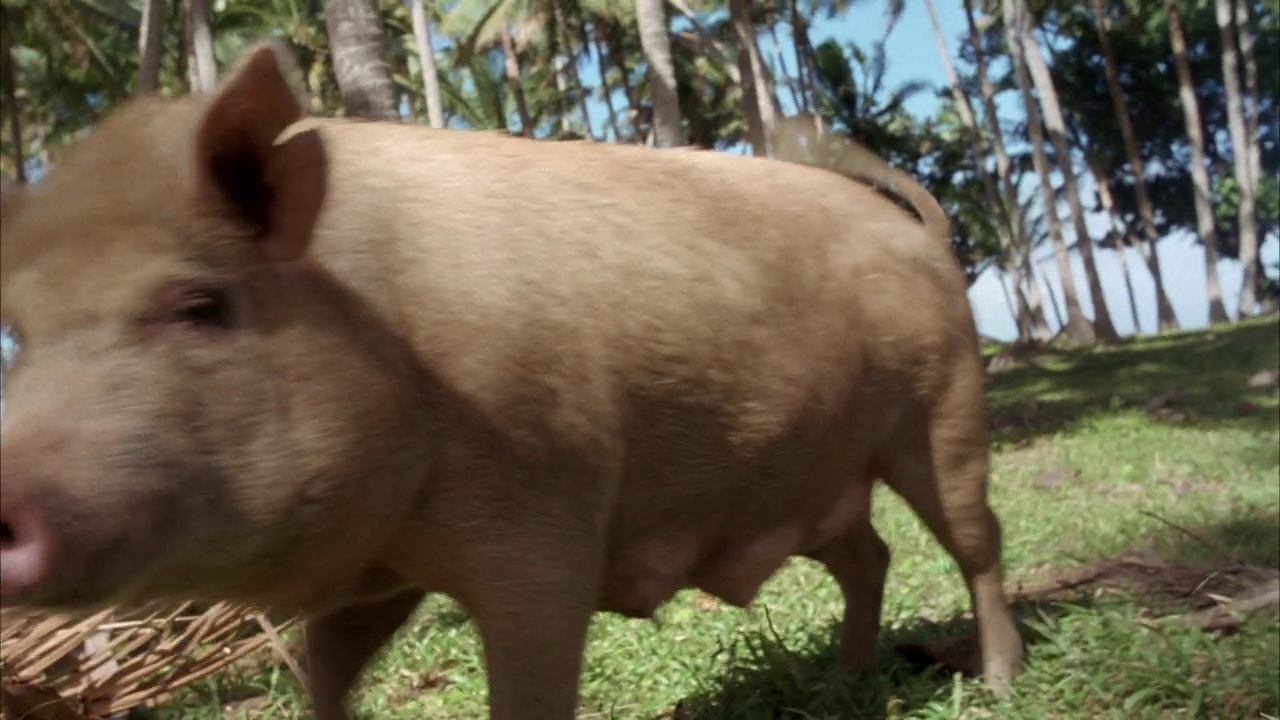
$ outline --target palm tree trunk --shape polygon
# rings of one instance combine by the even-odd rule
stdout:
[[[1255,199],[1258,194],[1261,175],[1261,146],[1259,132],[1260,99],[1259,94],[1258,68],[1254,48],[1256,40],[1248,3],[1243,0],[1235,0],[1235,19],[1243,62],[1246,93],[1250,99],[1250,111],[1247,118],[1247,135],[1249,147],[1249,161],[1251,178]],[[1276,299],[1269,289],[1267,276],[1262,267],[1261,258],[1257,255],[1255,261],[1255,274],[1258,290],[1259,315],[1273,315],[1277,309]],[[1264,241],[1267,235],[1265,227],[1258,227],[1259,244]]]
[[[762,157],[767,155],[767,144],[768,132],[763,115],[764,104],[758,96],[759,83],[757,83],[751,48],[755,47],[754,30],[750,17],[750,8],[746,0],[730,0],[729,4],[732,24],[737,41],[737,63],[740,79],[739,85],[741,90],[743,109],[748,128],[747,136],[754,155]]]
[[[414,39],[423,79],[424,94],[429,126],[433,128],[441,128],[445,127],[441,87],[430,34],[430,27],[424,0],[412,0],[411,11]]]
[[[606,106],[609,126],[613,133],[615,142],[621,143],[622,139],[617,114],[612,95],[613,89],[608,80],[608,68],[605,57],[606,51],[604,41],[594,43],[603,98]],[[580,26],[583,37],[584,48],[592,46],[585,25]]]
[[[1020,12],[1016,0],[1002,0],[1005,31],[1015,76],[1026,109],[1028,129],[1032,146],[1034,166],[1039,179],[1051,239],[1053,243],[1067,311],[1067,322],[1064,329],[1067,335],[1073,342],[1088,344],[1098,340],[1096,330],[1083,313],[1072,274],[1067,247],[1063,238],[1061,221],[1057,210],[1055,193],[1050,179],[1050,169],[1044,146],[1044,140],[1039,111],[1031,91],[1031,84],[1022,39]],[[1071,174],[1069,166],[1064,169],[1064,176]],[[1086,236],[1081,238],[1081,244],[1090,242]]]
[[[800,101],[799,105],[802,112],[809,113],[814,106],[814,94],[815,80],[812,61],[814,51],[808,35],[808,22],[800,11],[798,0],[790,0],[790,23],[792,27],[793,41],[797,58],[797,75],[800,88]]]
[[[1058,333],[1064,333],[1068,332],[1067,320],[1064,320],[1061,301],[1058,297],[1053,285],[1044,274],[1042,269],[1040,275],[1049,297],[1049,301],[1059,328]],[[1030,261],[1030,265],[1034,268],[1034,261]]]
[[[1127,251],[1129,235],[1115,205],[1108,176],[1097,161],[1091,158],[1089,163],[1098,191],[1101,204],[1108,217],[1109,225],[1118,238],[1114,249],[1124,278],[1128,295],[1128,301],[1134,335],[1141,334],[1141,329],[1132,279],[1127,259]]]
[[[775,25],[770,25],[769,30],[778,64],[778,66],[784,77],[788,79],[786,85],[793,102],[798,108],[802,105],[795,83],[789,80],[789,72],[781,43],[779,39]]]
[[[618,37],[622,30],[618,25],[611,24],[607,33],[608,37],[603,43],[602,47],[608,47],[610,57],[619,70],[621,85],[627,105],[627,118],[632,130],[632,142],[637,142],[644,136],[639,121],[639,105],[630,78],[630,72],[621,39]]]
[[[1051,74],[1038,42],[1031,32],[1025,0],[1012,0],[1018,4],[1016,18],[1022,47],[1043,114],[1044,121],[1064,180],[1064,189],[1077,240],[1076,245],[1082,259],[1090,294],[1093,301],[1095,318],[1093,323],[1097,339],[1106,344],[1120,339],[1113,323],[1098,272],[1093,251],[1093,242],[1088,230],[1066,133],[1066,126]]]
[[[1209,320],[1212,324],[1230,322],[1226,312],[1217,264],[1218,258],[1217,237],[1211,197],[1211,186],[1205,163],[1204,140],[1200,114],[1189,63],[1187,58],[1185,37],[1177,0],[1164,0],[1179,84],[1179,97],[1191,151],[1191,174],[1193,185],[1197,232],[1205,253],[1206,290],[1209,308]]]
[[[591,125],[586,93],[577,68],[577,55],[571,40],[569,23],[561,0],[551,0],[551,4],[562,61],[557,70],[562,72],[566,87],[577,94],[579,112],[582,114],[583,134],[589,138],[594,137]],[[584,44],[583,51],[587,52],[588,46]]]
[[[1127,157],[1133,176],[1138,211],[1146,238],[1150,246],[1150,254],[1143,254],[1154,282],[1157,305],[1158,328],[1162,331],[1176,330],[1179,325],[1171,303],[1166,292],[1160,267],[1157,246],[1159,236],[1154,219],[1154,210],[1149,196],[1145,173],[1145,169],[1121,86],[1113,48],[1110,41],[1110,23],[1102,0],[1091,0],[1104,59],[1104,72],[1113,106],[1121,133]]]
[[[15,177],[19,183],[25,183],[27,179],[21,117],[21,106],[17,94],[17,86],[11,25],[11,18],[6,7],[0,4],[0,59],[4,60],[0,80],[3,84],[3,91],[4,104],[8,109],[10,140],[13,157]]]
[[[1005,257],[1004,270],[1015,288],[1021,288],[1021,276],[1013,245],[1013,228],[1007,209],[1003,205],[993,179],[986,169],[988,152],[968,97],[962,88],[958,75],[950,59],[945,39],[940,26],[932,0],[925,0],[925,6],[934,34],[939,53],[962,124],[969,139],[976,170],[981,176],[987,203],[999,213],[1001,220],[997,225],[999,244]],[[1032,326],[1029,310],[1024,303],[1020,303],[1015,314],[1019,330],[1019,343],[1028,344],[1032,341]]]
[[[399,120],[399,115],[390,64],[387,59],[385,45],[385,34],[377,0],[328,0],[325,12],[327,29],[334,71],[347,116],[384,120]]]
[[[977,74],[985,115],[995,157],[997,175],[1001,183],[1004,202],[996,205],[1004,209],[1004,216],[1009,225],[1011,243],[1021,257],[1021,272],[1026,278],[1028,290],[1025,296],[1028,303],[1035,339],[1039,342],[1048,342],[1052,336],[1043,308],[1036,277],[1032,270],[1029,259],[1031,251],[1025,232],[1024,220],[1018,198],[1017,188],[1012,176],[1012,164],[1004,145],[998,114],[994,99],[995,92],[987,71],[982,40],[974,19],[972,0],[965,0],[964,4],[968,26],[970,43],[975,53]]]
[[[139,33],[139,64],[137,86],[137,94],[142,95],[153,93],[157,90],[161,62],[163,58],[163,45],[166,22],[166,0],[144,0]]]
[[[518,55],[508,27],[502,20],[500,39],[504,57],[504,70],[505,78],[516,105],[518,117],[521,124],[520,135],[532,138],[534,134],[534,128],[521,81],[521,74]]]
[[[1241,287],[1238,317],[1254,315],[1257,309],[1257,293],[1256,260],[1258,252],[1256,201],[1256,189],[1250,165],[1250,151],[1244,115],[1244,100],[1240,83],[1240,61],[1236,41],[1235,24],[1232,17],[1233,0],[1215,0],[1215,15],[1220,33],[1222,70],[1235,177],[1240,189],[1240,198],[1238,210],[1239,242],[1239,259],[1244,275]]]
[[[216,85],[217,75],[216,61],[214,51],[209,0],[189,0],[188,11],[188,43],[190,58],[188,69],[191,88],[194,92],[212,92]]]
[[[674,64],[672,59],[669,33],[664,0],[636,0],[636,14],[642,48],[649,67],[649,77],[653,109],[653,131],[654,143],[661,148],[685,145],[682,127],[682,118],[678,99]]]

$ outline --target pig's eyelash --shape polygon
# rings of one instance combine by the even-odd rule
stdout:
[[[230,328],[234,322],[234,314],[229,292],[223,288],[208,287],[191,290],[185,293],[175,312],[175,319],[200,327],[223,329]]]

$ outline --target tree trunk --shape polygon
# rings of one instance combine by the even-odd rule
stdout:
[[[1026,111],[1035,169],[1038,176],[1051,238],[1054,248],[1066,305],[1067,321],[1064,329],[1068,337],[1074,342],[1085,344],[1093,343],[1098,339],[1094,326],[1087,320],[1081,308],[1071,269],[1067,247],[1063,238],[1061,221],[1057,210],[1055,193],[1051,183],[1049,162],[1044,149],[1044,140],[1039,111],[1031,91],[1031,86],[1022,39],[1022,24],[1017,0],[1002,0],[1005,31],[1015,76]],[[1063,171],[1064,176],[1070,176],[1071,169],[1069,165]],[[1085,236],[1080,239],[1080,245],[1089,242],[1089,238]]]
[[[982,40],[973,17],[972,0],[964,0],[970,42],[975,54],[977,74],[985,115],[995,157],[997,175],[1001,183],[1004,202],[996,204],[1003,209],[1002,217],[1008,222],[1011,242],[1021,259],[1019,263],[1029,289],[1026,294],[1035,338],[1038,342],[1047,342],[1053,337],[1045,316],[1038,288],[1038,282],[1032,270],[1029,257],[1032,249],[1027,238],[1016,186],[1012,176],[1011,161],[1005,148],[994,98],[995,92],[987,71]]]
[[[1137,206],[1145,235],[1150,247],[1150,254],[1143,254],[1154,282],[1157,305],[1158,328],[1162,331],[1176,330],[1179,326],[1176,316],[1164,286],[1157,248],[1159,236],[1154,219],[1154,210],[1149,196],[1145,173],[1145,169],[1121,86],[1113,48],[1110,41],[1110,24],[1102,0],[1092,0],[1092,4],[1105,63],[1104,72],[1112,102],[1121,133],[1128,161],[1133,174]]]
[[[1110,343],[1119,339],[1111,317],[1105,293],[1102,287],[1093,251],[1093,241],[1088,231],[1072,158],[1066,135],[1065,119],[1062,113],[1051,74],[1038,42],[1031,31],[1025,0],[1013,0],[1018,6],[1017,21],[1022,47],[1043,114],[1043,118],[1064,180],[1064,189],[1077,240],[1076,245],[1083,261],[1085,274],[1094,307],[1094,331],[1099,342]]]
[[[1237,317],[1253,316],[1257,309],[1257,291],[1256,262],[1259,246],[1257,230],[1256,189],[1250,166],[1250,151],[1244,115],[1244,98],[1240,83],[1240,62],[1232,13],[1233,0],[1215,0],[1215,14],[1220,33],[1224,87],[1235,178],[1241,190],[1238,211],[1239,243],[1239,259],[1243,273]]]
[[[326,25],[334,71],[347,116],[383,120],[398,120],[400,116],[396,102],[396,94],[385,46],[385,34],[377,0],[328,0],[325,11]]]
[[[504,57],[504,70],[505,78],[516,105],[518,117],[521,124],[520,135],[531,138],[534,136],[534,128],[521,81],[521,73],[518,54],[508,27],[503,20],[500,39]]]
[[[11,18],[6,7],[0,4],[0,59],[4,59],[0,80],[3,84],[3,93],[4,103],[8,110],[10,139],[15,169],[15,177],[19,183],[25,183],[27,179],[21,117],[21,106],[17,96],[17,86],[14,55],[12,50],[13,44],[11,25]]]
[[[622,139],[616,110],[612,96],[613,89],[608,80],[607,75],[608,68],[605,57],[606,53],[605,45],[603,41],[594,42],[603,98],[606,106],[609,126],[613,133],[615,142],[621,143]],[[583,38],[584,48],[589,47],[593,44],[588,35],[584,24],[581,28]]]
[[[638,142],[644,137],[640,124],[639,103],[630,79],[630,71],[627,65],[625,53],[622,49],[622,41],[618,36],[622,31],[618,25],[610,26],[609,36],[614,42],[605,41],[605,46],[609,47],[610,57],[620,72],[620,81],[627,104],[627,118],[632,130],[633,142]]]
[[[778,36],[776,26],[771,25],[769,30],[778,64],[779,69],[785,78],[789,77],[789,72],[785,58],[782,45]],[[801,105],[801,99],[795,83],[788,81],[787,88],[793,102],[798,109]]]
[[[739,85],[741,90],[743,107],[748,129],[748,140],[755,156],[763,157],[767,155],[767,147],[768,129],[765,124],[764,109],[766,102],[759,98],[759,85],[751,48],[756,48],[756,56],[759,52],[754,39],[754,28],[750,18],[750,8],[747,0],[730,0],[729,4],[732,24],[737,42],[737,63],[740,79]]]
[[[648,65],[651,94],[653,105],[653,127],[654,143],[659,147],[681,146],[685,144],[682,127],[682,118],[678,98],[675,73],[670,44],[670,36],[666,17],[664,0],[636,0],[636,16],[642,48]]]
[[[1258,77],[1258,69],[1254,48],[1256,41],[1249,10],[1249,4],[1243,0],[1236,0],[1235,9],[1235,21],[1244,68],[1245,86],[1251,109],[1247,117],[1247,138],[1249,145],[1250,173],[1255,197],[1258,193],[1261,169],[1259,126],[1260,103]],[[1260,229],[1258,233],[1260,241],[1266,236]]]
[[[166,0],[144,0],[139,35],[139,64],[137,86],[137,94],[142,95],[154,93],[158,89],[160,67],[163,56],[163,50],[166,21]]]
[[[1058,324],[1058,333],[1063,333],[1068,331],[1066,322],[1063,316],[1062,304],[1052,284],[1043,274],[1041,270],[1041,279],[1046,289],[1054,316]],[[1031,265],[1034,269],[1034,261],[1031,261]]]
[[[212,92],[216,86],[217,76],[217,69],[214,51],[209,0],[189,0],[188,29],[189,52],[191,59],[188,66],[190,86],[193,92]]]
[[[594,132],[591,126],[589,110],[587,103],[587,96],[577,69],[577,56],[571,39],[569,22],[565,12],[562,0],[550,0],[560,47],[561,63],[558,68],[558,72],[562,72],[566,86],[577,94],[579,112],[582,114],[583,134],[589,138],[594,137]],[[587,52],[588,46],[584,44],[583,53]]]
[[[808,36],[808,23],[799,9],[798,0],[790,0],[790,23],[792,27],[793,41],[797,57],[797,76],[800,87],[800,110],[806,113],[811,112],[814,105],[814,88],[816,83],[812,63],[813,49]]]
[[[1191,151],[1191,173],[1193,185],[1197,232],[1205,253],[1206,289],[1209,307],[1209,322],[1214,323],[1230,322],[1223,301],[1223,296],[1217,264],[1218,256],[1217,240],[1210,181],[1205,164],[1204,140],[1199,109],[1189,62],[1187,58],[1185,37],[1177,0],[1164,0],[1179,86],[1179,97]]]
[[[1127,230],[1115,205],[1108,176],[1095,160],[1091,159],[1089,163],[1098,191],[1101,204],[1108,217],[1109,225],[1117,237],[1115,251],[1125,280],[1134,335],[1141,334],[1141,329],[1132,279],[1126,255],[1129,237]]]
[[[411,0],[411,12],[416,51],[418,55],[423,79],[424,94],[429,126],[433,128],[444,128],[442,92],[430,34],[430,27],[424,0]]]
[[[969,139],[976,170],[981,176],[987,203],[999,213],[1000,221],[997,225],[1000,247],[1005,257],[1004,270],[1015,288],[1021,288],[1021,274],[1014,247],[1013,226],[992,177],[986,170],[988,152],[969,99],[962,87],[957,73],[950,60],[945,38],[940,26],[932,0],[925,0],[925,6],[934,34],[939,53],[962,124]],[[1019,331],[1019,343],[1030,344],[1032,340],[1032,325],[1029,310],[1021,301],[1016,308],[1015,317]],[[1023,299],[1019,291],[1019,301]]]

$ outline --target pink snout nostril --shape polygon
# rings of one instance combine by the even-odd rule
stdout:
[[[51,570],[53,545],[53,537],[47,521],[38,507],[23,497],[0,497],[0,602],[20,602],[38,588],[45,581]]]

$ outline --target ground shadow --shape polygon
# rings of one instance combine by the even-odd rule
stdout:
[[[680,702],[670,715],[673,720],[734,720],[783,717],[876,720],[905,714],[934,702],[953,684],[955,672],[972,679],[977,676],[972,619],[965,613],[938,622],[920,619],[882,633],[880,645],[882,672],[878,678],[857,679],[840,672],[837,661],[838,622],[822,629],[800,644],[785,642],[774,632],[742,638],[730,652],[726,671]],[[1138,609],[1152,617],[1177,617],[1215,606],[1221,597],[1238,597],[1280,577],[1280,519],[1260,512],[1208,527],[1185,528],[1168,525],[1136,550],[1084,563],[1077,567],[1010,579],[1010,599],[1028,657],[1035,658],[1036,646],[1047,640],[1040,629],[1068,612]],[[1214,627],[1213,632],[1231,633],[1230,627]]]
[[[1040,436],[1051,435],[1087,421],[1091,417],[1124,409],[1143,409],[1159,422],[1209,429],[1230,426],[1271,433],[1280,430],[1280,412],[1272,404],[1280,377],[1280,322],[1271,318],[1248,325],[1124,343],[1103,350],[1014,352],[1005,367],[988,375],[987,404],[989,422],[997,443],[1020,444]]]

